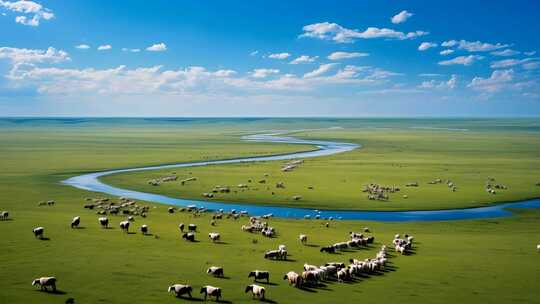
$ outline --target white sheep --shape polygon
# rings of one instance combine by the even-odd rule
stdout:
[[[145,235],[148,233],[148,225],[144,224],[142,225],[141,225],[140,229],[142,234]]]
[[[125,232],[128,232],[130,223],[129,221],[121,221],[119,225],[121,229]]]
[[[318,267],[314,265],[312,265],[305,263],[304,266],[303,265],[305,271],[312,271],[318,269]]]
[[[245,290],[246,293],[251,291],[252,292],[252,296],[255,297],[255,296],[260,299],[264,299],[265,297],[265,292],[266,292],[264,287],[254,284],[250,284],[252,285],[248,285]]]
[[[219,233],[215,233],[211,232],[210,234],[209,232],[209,237],[211,241],[212,239],[212,242],[215,242],[220,240],[220,235]]]
[[[34,280],[33,279],[32,286],[39,285],[41,290],[47,291],[47,287],[49,286],[53,288],[51,289],[54,291],[56,291],[56,283],[57,279],[54,277],[41,277]]]
[[[281,251],[285,250],[286,252],[286,246],[282,244],[281,243],[278,247],[278,250]]]
[[[80,216],[77,216],[73,218],[71,224],[71,228],[77,228],[79,226],[80,222]]]
[[[177,298],[185,294],[188,294],[189,297],[192,298],[191,291],[192,293],[192,287],[189,285],[179,284],[175,284],[168,287],[168,292],[174,291],[174,292]]]
[[[295,272],[291,271],[288,272],[288,273],[284,275],[283,279],[289,280],[288,281],[289,285],[294,285],[297,287],[301,287],[303,282],[303,280],[301,276]]]
[[[1,211],[0,214],[0,219],[3,220],[7,220],[9,217],[9,212],[7,211]]]
[[[307,235],[303,234],[300,234],[299,237],[300,242],[303,244],[307,243]]]
[[[538,244],[537,247],[537,251],[540,252],[540,244]]]
[[[208,268],[207,271],[208,274],[212,274],[214,276],[222,277],[224,276],[224,272],[222,267],[214,266],[212,266]]]
[[[213,296],[217,299],[215,300],[218,301],[221,296],[221,288],[217,287],[213,287],[213,286],[208,285],[206,286],[201,287],[200,293],[202,294],[203,292],[205,295],[204,299],[206,302],[207,297],[209,296]]]

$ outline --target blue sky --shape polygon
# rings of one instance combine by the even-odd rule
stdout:
[[[0,0],[0,115],[113,116],[534,116],[540,115],[540,37],[539,33],[540,1],[332,1],[255,1],[28,1]]]

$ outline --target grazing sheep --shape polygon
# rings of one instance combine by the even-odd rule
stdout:
[[[303,282],[311,284],[317,284],[318,282],[318,276],[316,272],[314,271],[305,271],[301,273],[302,280]]]
[[[202,293],[206,294],[204,298],[205,302],[208,296],[212,296],[216,298],[216,301],[219,301],[219,299],[221,296],[221,288],[217,287],[212,287],[214,286],[206,285],[208,286],[203,286],[200,291],[201,295]]]
[[[211,242],[215,242],[220,240],[220,234],[218,233],[209,233],[209,238],[213,241]]]
[[[347,270],[346,268],[342,268],[344,269],[340,269],[337,273],[337,278],[339,282],[343,282],[343,281],[351,279],[350,278],[350,274]]]
[[[332,246],[324,246],[326,247],[321,247],[320,252],[334,253],[336,252],[336,248]]]
[[[286,252],[286,246],[282,244],[278,246],[278,250],[280,251],[285,250]]]
[[[140,229],[142,234],[145,235],[148,233],[148,225],[144,224],[142,225],[141,225]]]
[[[260,299],[264,299],[265,297],[265,288],[261,286],[254,284],[250,285],[248,285],[245,290],[246,293],[251,291],[254,298],[255,296]]]
[[[189,285],[177,284],[175,284],[168,287],[168,292],[174,291],[176,297],[180,297],[185,294],[187,294],[191,299],[192,297],[191,293],[192,291],[192,287]]]
[[[173,213],[176,211],[176,208],[172,207],[169,207],[168,210],[168,212],[172,214]]]
[[[188,231],[195,232],[196,232],[197,228],[198,227],[194,224],[189,224],[188,227]]]
[[[33,229],[34,236],[37,238],[39,237],[41,239],[43,238],[44,230],[44,228],[42,227],[38,227]]]
[[[135,221],[134,217],[133,216],[129,216],[128,219],[128,221],[132,222]]]
[[[224,271],[222,267],[212,266],[211,267],[207,269],[207,273],[217,277],[223,277],[224,275]]]
[[[108,228],[109,221],[107,217],[101,217],[99,218],[98,219],[98,220],[100,224],[102,227],[103,228]]]
[[[9,212],[7,211],[1,211],[0,214],[0,219],[3,220],[7,220],[9,217]]]
[[[122,230],[122,231],[127,232],[128,232],[130,223],[129,221],[121,221],[119,225]]]
[[[540,252],[540,244],[538,244],[537,247],[537,251]]]
[[[301,287],[303,282],[303,281],[302,277],[298,274],[295,272],[291,271],[286,274],[285,274],[283,278],[284,280],[288,280],[289,285],[295,285],[295,287]]]
[[[179,226],[180,231],[183,232],[184,232],[184,227],[185,227],[184,223],[180,223]]]
[[[303,265],[305,271],[310,271],[318,269],[318,267],[314,265],[310,265],[305,263],[304,266]]]
[[[300,240],[302,244],[306,244],[307,242],[307,235],[303,234],[302,234],[300,235],[299,236],[299,240]]]
[[[53,291],[56,291],[56,283],[57,279],[54,277],[43,277],[33,280],[32,285],[32,286],[39,285],[41,290],[44,291],[48,291],[47,288],[47,287],[51,287]]]
[[[72,229],[74,228],[78,228],[78,227],[80,223],[80,216],[77,216],[73,218],[71,223],[71,227]]]
[[[265,253],[264,258],[269,259],[280,259],[281,257],[280,251],[278,250],[270,250]]]
[[[262,280],[266,279],[267,283],[269,283],[269,272],[267,271],[254,270],[249,273],[248,278],[253,277],[255,282],[258,280]]]
[[[181,237],[187,241],[189,241],[194,242],[195,240],[195,234],[191,232],[187,232],[189,233],[184,233]]]

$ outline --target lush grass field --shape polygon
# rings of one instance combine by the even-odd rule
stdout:
[[[209,192],[217,185],[229,185],[235,192],[215,194],[214,200],[274,205],[299,206],[326,209],[401,210],[420,210],[462,208],[540,197],[540,187],[536,185],[540,180],[540,135],[536,132],[511,132],[461,131],[410,129],[379,129],[350,128],[339,130],[301,132],[295,135],[305,138],[322,139],[359,143],[364,147],[354,151],[322,158],[306,159],[304,164],[292,172],[283,172],[279,169],[284,162],[248,163],[140,172],[107,176],[102,178],[105,182],[125,188],[164,194],[175,197],[201,199],[204,192]],[[385,202],[369,200],[366,193],[362,193],[363,186],[370,183],[399,186],[401,191],[390,195],[390,200]],[[496,178],[496,182],[507,186],[508,190],[498,191],[496,195],[485,192],[485,185],[488,177]],[[149,180],[177,172],[180,181],[163,183],[158,187],[147,184]],[[437,178],[450,180],[458,186],[454,193],[446,184],[427,184]],[[191,176],[198,177],[197,181],[181,185],[180,180]],[[250,189],[243,191],[235,187],[239,184],[248,184]],[[406,183],[418,182],[420,187],[405,187]],[[276,188],[276,182],[284,182],[286,189]],[[304,198],[300,201],[292,200],[294,195],[300,195]],[[257,184],[264,179],[267,184]]]
[[[100,229],[95,212],[83,209],[84,197],[99,195],[61,185],[59,181],[78,173],[107,169],[184,161],[286,152],[310,147],[238,142],[238,135],[251,129],[287,128],[289,122],[254,122],[188,123],[125,123],[109,121],[105,124],[93,122],[66,124],[55,122],[4,124],[0,128],[0,210],[9,210],[13,220],[0,221],[0,303],[62,303],[70,296],[78,303],[176,303],[181,301],[166,293],[168,284],[186,282],[197,288],[206,283],[222,287],[224,300],[236,303],[252,302],[250,295],[243,293],[249,271],[257,268],[271,271],[271,284],[267,286],[269,300],[279,303],[330,303],[339,299],[340,303],[395,301],[442,303],[453,301],[476,303],[538,302],[537,285],[540,278],[540,256],[536,251],[540,226],[540,211],[522,210],[518,216],[501,219],[429,223],[383,223],[335,221],[327,228],[317,221],[271,219],[269,223],[278,229],[278,238],[270,239],[239,231],[246,220],[220,220],[215,228],[210,226],[210,214],[194,219],[188,213],[167,214],[167,206],[154,205],[146,219],[136,218],[132,232],[145,222],[154,236],[143,236],[139,233],[126,235],[117,226],[124,216],[110,216],[113,229]],[[332,283],[310,292],[289,287],[281,278],[289,270],[300,271],[303,262],[314,264],[374,256],[380,244],[390,242],[395,233],[410,233],[416,236],[417,248],[414,255],[392,257],[390,271],[352,283]],[[371,227],[377,243],[371,248],[334,255],[321,254],[317,247],[346,239],[348,231],[359,230],[366,226]],[[357,140],[366,146],[354,153],[372,153],[371,162],[384,162],[382,154],[393,150],[391,141],[378,153],[369,152],[371,142],[380,142],[377,135],[370,139],[369,134],[344,131],[337,138]],[[52,274],[58,278],[59,294],[42,293],[30,285],[33,278]],[[180,222],[197,224],[201,230],[198,243],[187,243],[180,239],[177,226]],[[266,261],[261,253],[285,243],[291,255],[288,262]],[[224,266],[226,279],[214,279],[203,272],[211,264]],[[526,153],[520,148],[492,158],[499,160],[534,155],[532,148]],[[337,125],[341,122],[332,120],[320,122],[290,123],[295,128]],[[35,240],[30,230],[37,226],[44,226],[49,240]],[[209,231],[221,232],[224,244],[213,244],[205,237]],[[317,160],[310,160],[293,175],[302,174],[306,171],[316,172]],[[74,215],[81,215],[83,229],[70,230],[69,223]],[[529,132],[521,130],[513,137],[505,137],[507,148]],[[311,246],[303,246],[296,240],[299,233],[308,233]],[[55,198],[56,206],[39,207],[36,202]],[[348,161],[344,154],[327,159],[334,164]],[[338,135],[321,132],[301,135],[330,138]],[[515,189],[509,182],[496,175],[497,179]],[[534,159],[527,164],[533,172]],[[327,166],[321,159],[320,168]],[[260,166],[280,166],[267,163]],[[422,145],[412,147],[421,151]]]

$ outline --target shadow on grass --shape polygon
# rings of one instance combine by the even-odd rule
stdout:
[[[306,244],[303,246],[309,247],[313,247],[317,248],[321,246],[320,245],[314,244]]]
[[[260,302],[271,303],[277,303],[277,302],[270,299],[264,298],[265,299],[260,299]]]
[[[40,237],[42,238],[37,238],[42,241],[47,241],[52,240],[48,237]]]
[[[175,298],[180,299],[192,302],[203,302],[204,300],[205,299],[191,297],[187,296],[189,297],[184,296],[180,296]]]
[[[39,292],[43,292],[49,294],[59,295],[63,295],[67,294],[66,292],[59,290],[58,289],[54,291],[50,290],[45,290],[37,289],[34,291]]]

